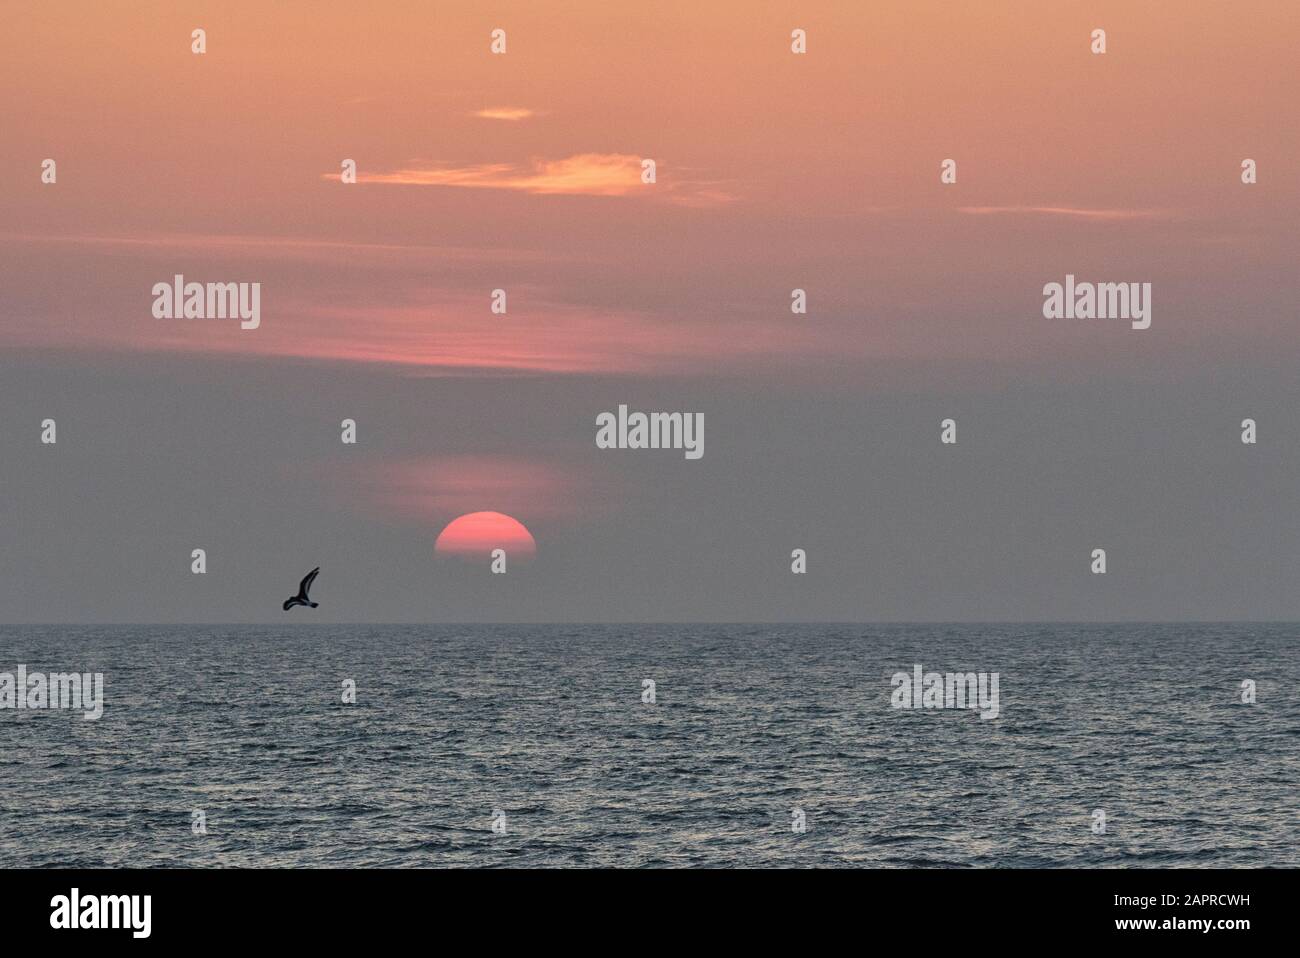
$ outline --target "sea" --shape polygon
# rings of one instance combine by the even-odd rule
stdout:
[[[0,626],[0,673],[102,673],[102,717],[88,721],[80,710],[0,708],[0,867],[512,867],[979,868],[1296,867],[1300,857],[1300,624],[649,625]],[[912,676],[921,673],[997,673],[998,709],[901,707],[898,675]]]

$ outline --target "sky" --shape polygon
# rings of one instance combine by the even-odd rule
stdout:
[[[319,564],[311,621],[685,621],[1220,620],[1300,618],[1300,474],[1296,67],[1300,9],[1295,3],[668,2],[646,5],[557,0],[549,3],[197,3],[32,5],[6,12],[0,63],[0,362],[0,622],[287,622],[279,603]],[[1122,319],[1044,319],[1043,287],[1070,274],[1082,281],[1151,283],[1152,327],[1135,331]],[[705,452],[597,449],[596,416],[619,408],[703,414]],[[260,283],[261,323],[154,317],[152,288],[179,273],[188,281]],[[433,549],[448,522],[484,510],[523,522],[537,546],[502,574]],[[1242,419],[1257,420],[1258,443],[1241,443]],[[1089,572],[1095,548],[1107,550],[1107,574]],[[791,574],[794,548],[807,551],[807,574]],[[356,420],[357,443],[340,442],[342,419]],[[791,313],[793,289],[806,290],[807,314]],[[946,418],[957,421],[957,443],[939,442]],[[791,52],[792,30],[806,30],[807,53]],[[57,443],[41,443],[43,420],[56,420]],[[194,548],[206,550],[207,572],[190,571]],[[1244,158],[1256,161],[1258,182],[1241,182]],[[492,312],[492,290],[506,290],[507,313]],[[943,160],[956,160],[956,183],[941,183]],[[343,160],[356,161],[357,183],[341,182]],[[192,53],[193,29],[206,30],[206,53]]]

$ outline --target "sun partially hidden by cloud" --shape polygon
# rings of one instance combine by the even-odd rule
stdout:
[[[518,121],[534,117],[538,114],[531,109],[515,107],[497,107],[483,109],[472,114],[478,118],[507,121]]]

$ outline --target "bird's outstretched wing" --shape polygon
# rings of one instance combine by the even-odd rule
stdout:
[[[300,584],[299,595],[305,598],[312,584],[320,571],[320,567],[316,567],[303,578]]]

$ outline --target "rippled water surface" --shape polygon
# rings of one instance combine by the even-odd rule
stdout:
[[[106,707],[99,722],[68,711],[0,710],[0,866],[1178,866],[1300,865],[1300,627],[1292,625],[970,626],[703,626],[0,627],[0,671],[103,671]],[[890,675],[919,663],[928,671],[999,672],[1000,715],[986,722],[970,711],[892,709]],[[1240,704],[1243,679],[1257,682],[1257,704]],[[192,834],[194,809],[206,812],[207,835]],[[341,702],[343,680],[356,682],[357,704]],[[642,703],[642,680],[655,681],[656,704]],[[1106,810],[1106,834],[1093,834],[1094,809]],[[505,812],[507,834],[491,831],[494,808]],[[806,812],[806,833],[791,831],[794,808]]]

